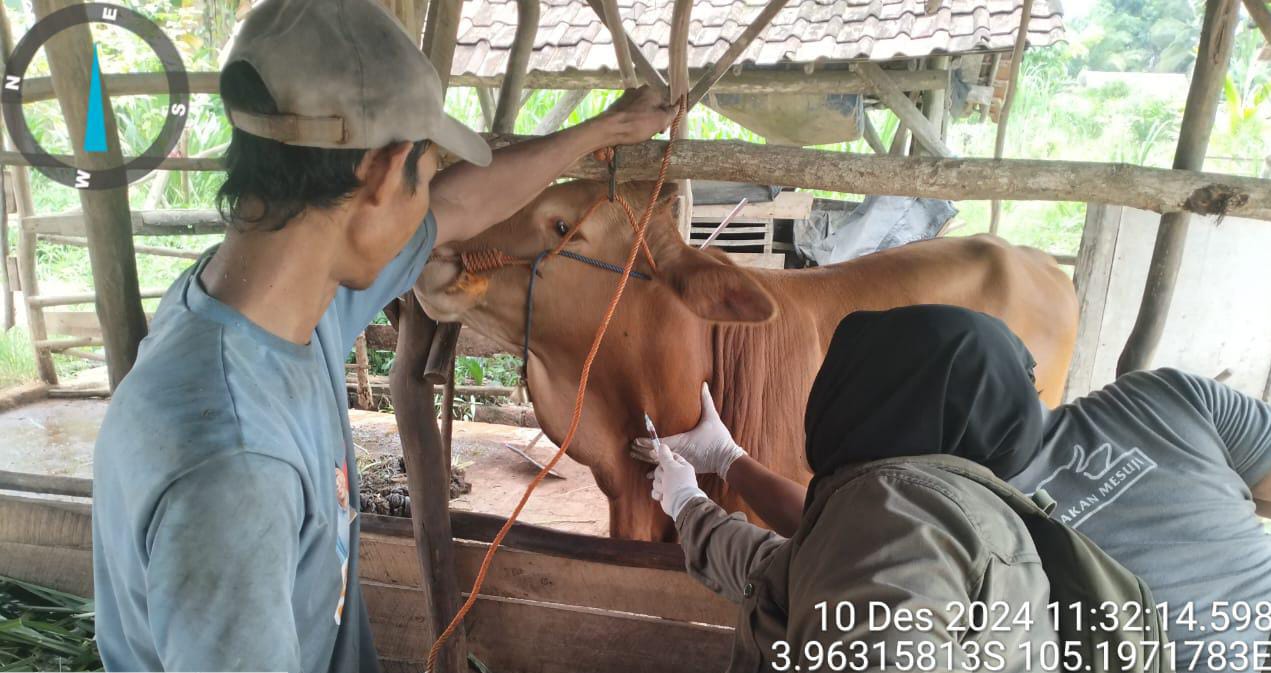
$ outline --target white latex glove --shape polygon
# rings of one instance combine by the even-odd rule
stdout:
[[[662,438],[662,443],[674,453],[686,459],[699,474],[715,474],[723,477],[735,460],[744,455],[746,451],[737,445],[728,429],[720,420],[707,384],[703,383],[701,391],[701,417],[698,424],[690,431]],[[632,442],[630,454],[636,459],[652,463],[659,461],[650,438],[637,438]]]
[[[652,497],[661,504],[662,508],[672,519],[676,519],[683,507],[691,500],[698,497],[707,497],[705,493],[698,485],[695,470],[683,457],[673,453],[663,445],[657,453],[657,467],[648,475],[652,480]]]

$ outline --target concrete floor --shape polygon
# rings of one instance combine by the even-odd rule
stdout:
[[[92,448],[107,407],[105,400],[46,400],[0,413],[0,470],[90,478],[92,474]],[[538,431],[530,429],[480,423],[456,422],[453,448],[455,465],[464,469],[473,491],[452,501],[453,508],[507,516],[538,469],[503,446],[508,442],[524,450]],[[604,535],[608,532],[607,502],[586,468],[565,457],[557,469],[566,479],[547,478],[538,488],[519,520],[573,532]],[[376,455],[401,453],[394,415],[353,410],[350,415],[358,451]],[[542,462],[548,461],[556,448],[545,438],[529,453]]]

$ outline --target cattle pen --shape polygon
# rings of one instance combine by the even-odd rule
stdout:
[[[885,0],[895,12],[883,21],[930,23],[930,32],[979,8],[991,17],[983,43],[908,45],[879,57],[856,51],[827,60],[757,56],[765,29],[786,20],[791,0],[731,3],[745,11],[736,36],[715,35],[708,50],[692,46],[693,18],[713,5],[675,0],[669,22],[635,14],[634,0],[474,0],[385,0],[449,84],[481,87],[490,140],[496,146],[526,139],[510,132],[529,88],[570,90],[536,132],[555,131],[587,90],[644,84],[685,95],[688,102],[753,109],[755,95],[810,99],[852,95],[857,106],[884,106],[901,120],[893,144],[885,146],[867,120],[846,132],[866,138],[874,155],[822,151],[789,145],[675,139],[650,141],[619,150],[618,180],[652,180],[669,141],[669,179],[750,182],[806,189],[966,200],[1050,200],[1088,203],[1087,225],[1073,266],[1082,318],[1069,388],[1090,381],[1124,208],[1161,214],[1139,307],[1117,368],[1126,371],[1147,367],[1164,331],[1192,218],[1199,216],[1271,221],[1271,180],[1200,172],[1228,62],[1241,0],[1206,0],[1202,32],[1172,170],[1124,164],[1002,159],[1002,138],[1025,45],[1050,43],[1059,29],[1058,13],[1047,0]],[[515,523],[463,628],[444,647],[436,669],[445,673],[467,671],[470,654],[491,670],[529,673],[561,671],[677,672],[722,670],[728,661],[735,609],[687,577],[679,545],[599,538]],[[363,362],[366,341],[397,350],[390,385],[413,503],[411,520],[364,514],[361,578],[384,670],[421,671],[431,644],[457,611],[502,518],[450,510],[448,493],[455,352],[493,348],[454,324],[437,324],[409,294],[387,310],[394,326],[373,328],[358,347]],[[19,243],[11,283],[21,291],[43,384],[40,396],[109,395],[109,390],[59,387],[51,352],[104,359],[112,389],[131,368],[147,326],[141,301],[162,291],[138,286],[135,255],[174,253],[133,244],[133,236],[219,233],[225,226],[216,211],[131,210],[126,187],[79,191],[79,212],[36,214],[27,178],[28,160],[7,142],[0,150],[5,196],[15,204]],[[0,573],[82,594],[91,592],[91,480],[0,473],[0,489],[25,495],[0,495]],[[87,28],[68,29],[46,45],[51,77],[23,81],[25,101],[56,99],[69,126],[84,126],[92,54]],[[36,243],[42,238],[89,248],[95,293],[42,296],[35,276]],[[999,120],[996,158],[954,158],[944,142],[950,114],[987,114]],[[566,47],[549,47],[544,28],[565,30],[582,16],[594,49],[584,60]],[[105,84],[115,95],[164,93],[163,75],[107,75]],[[160,163],[164,171],[218,171],[220,157],[172,157]],[[568,177],[607,180],[607,165],[589,157],[569,168]],[[189,73],[190,92],[216,94],[218,73]],[[1271,16],[1261,0],[1244,0],[1270,42]],[[0,5],[0,54],[13,53],[13,35]],[[34,0],[39,17],[75,3],[67,0]],[[47,308],[95,303],[95,317]],[[76,151],[75,166],[120,160],[120,156],[94,157]],[[0,240],[7,241],[8,207],[0,208]],[[433,408],[437,385],[444,399],[440,423]],[[950,93],[955,76],[960,80],[957,111]],[[107,105],[106,132],[117,133]],[[515,7],[515,21],[498,19]],[[104,346],[104,357],[83,350]]]

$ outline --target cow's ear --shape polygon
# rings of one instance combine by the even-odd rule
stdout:
[[[722,261],[701,251],[685,249],[672,263],[659,267],[658,277],[669,286],[690,309],[705,320],[716,322],[762,323],[775,319],[778,310],[775,300],[747,271],[727,261]]]

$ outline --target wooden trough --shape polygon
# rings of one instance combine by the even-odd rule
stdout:
[[[676,544],[632,542],[565,533],[519,523],[506,538],[483,587],[480,599],[465,621],[468,649],[482,662],[498,673],[575,673],[619,671],[668,673],[721,671],[727,664],[736,606],[710,593],[686,574],[681,550]],[[91,507],[86,501],[53,500],[50,495],[90,492],[90,480],[0,473],[0,490],[22,488],[34,492],[30,495],[0,495],[0,574],[84,596],[92,596]],[[386,672],[422,670],[431,641],[426,601],[410,520],[362,513],[360,578],[380,659]],[[488,515],[451,512],[456,580],[470,587],[488,544],[504,519]]]

